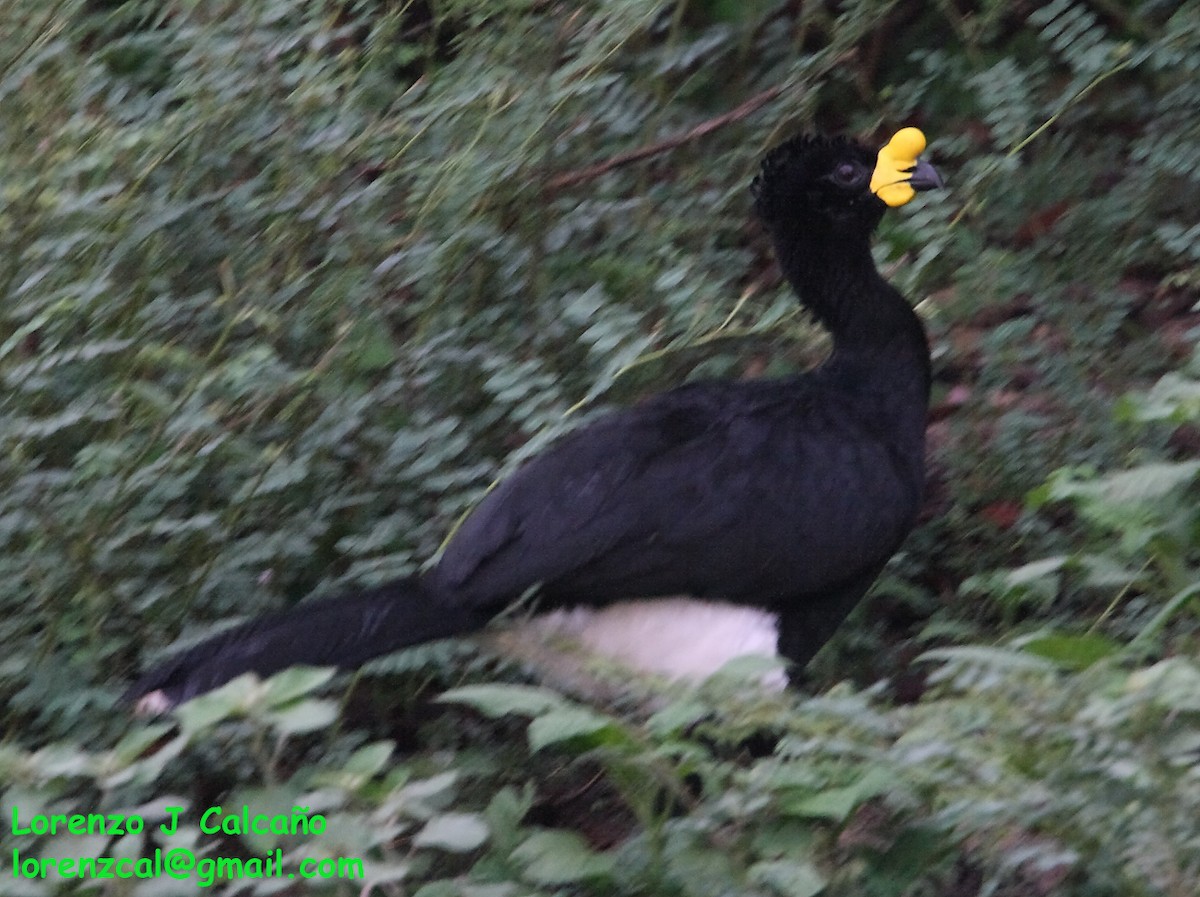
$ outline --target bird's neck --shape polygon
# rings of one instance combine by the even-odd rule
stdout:
[[[928,351],[923,327],[908,303],[876,270],[868,235],[840,235],[813,228],[811,232],[775,233],[776,252],[782,269],[801,301],[829,331],[833,339],[835,350],[883,351],[885,355],[915,353],[927,357]]]
[[[919,408],[923,417],[930,386],[930,364],[928,343],[923,324],[903,296],[877,273],[867,236],[852,238],[818,233],[777,235],[776,244],[780,265],[801,301],[830,332],[834,350],[821,369],[823,376],[856,391],[896,396],[906,392],[911,398],[903,407]]]

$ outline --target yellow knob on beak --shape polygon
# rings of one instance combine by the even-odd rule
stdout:
[[[877,164],[872,176],[870,190],[891,207],[898,207],[913,199],[917,191],[936,189],[945,185],[935,167],[917,158],[926,146],[926,138],[920,130],[914,127],[906,127],[897,132],[878,153]]]

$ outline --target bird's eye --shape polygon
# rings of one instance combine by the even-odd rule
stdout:
[[[859,166],[851,162],[843,162],[836,166],[832,174],[832,179],[841,186],[852,186],[856,184],[860,178],[861,171]]]

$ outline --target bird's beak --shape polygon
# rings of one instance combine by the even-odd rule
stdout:
[[[917,191],[931,190],[943,187],[944,183],[940,175],[931,164],[918,158],[926,145],[925,136],[918,129],[909,127],[901,130],[880,150],[871,182],[871,190],[889,206],[896,207],[909,202]]]
[[[929,162],[918,159],[914,167],[908,175],[907,184],[916,191],[925,191],[944,188],[945,184],[939,172]]]

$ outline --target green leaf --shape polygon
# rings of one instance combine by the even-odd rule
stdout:
[[[913,893],[912,886],[925,877],[941,858],[953,852],[954,844],[946,832],[932,826],[916,826],[906,828],[896,836],[894,842],[881,853],[870,850],[866,853],[870,859],[866,877],[872,885],[868,892],[879,897],[900,897],[905,894]]]
[[[473,813],[444,813],[429,819],[421,830],[415,837],[414,844],[418,847],[435,847],[454,853],[465,853],[478,849],[488,840],[489,834],[488,824],[481,815]]]
[[[712,714],[713,708],[704,703],[691,698],[672,702],[653,714],[646,722],[647,729],[659,736],[673,735],[689,728]]]
[[[329,726],[338,718],[339,705],[333,701],[322,699],[307,699],[272,711],[266,717],[270,724],[282,734],[291,735],[320,730]]]
[[[1080,500],[1087,504],[1096,504],[1111,508],[1132,504],[1145,504],[1167,498],[1192,482],[1200,471],[1200,461],[1180,462],[1153,462],[1096,478],[1080,479],[1070,470],[1062,471],[1050,479],[1048,497],[1055,500]]]
[[[233,679],[219,688],[196,697],[178,706],[173,712],[186,733],[193,734],[206,729],[227,718],[243,715],[262,694],[262,681],[256,674],[248,673]]]
[[[363,747],[354,752],[342,767],[342,772],[367,777],[374,776],[387,766],[394,752],[395,746],[392,741],[380,741]]]
[[[770,679],[780,677],[786,668],[786,663],[782,658],[758,654],[746,654],[732,658],[726,662],[709,677],[711,681],[734,685],[758,685]]]
[[[533,783],[529,782],[522,790],[507,785],[494,794],[484,811],[484,816],[490,829],[495,851],[510,852],[516,845],[522,833],[521,823],[533,805],[535,794]]]
[[[553,710],[534,719],[527,730],[531,750],[538,751],[548,746],[568,741],[583,742],[583,746],[590,748],[605,743],[628,741],[628,737],[612,718],[584,708],[569,707],[563,709]]]
[[[396,360],[396,348],[385,324],[362,322],[357,326],[350,340],[348,354],[354,368],[360,372],[370,374],[389,368]]]
[[[558,830],[537,831],[513,851],[512,859],[522,866],[525,878],[536,884],[552,886],[565,885],[610,876],[614,867],[613,856],[592,852],[581,837],[573,832]]]
[[[857,782],[849,786],[824,789],[814,794],[781,800],[781,809],[788,814],[803,818],[820,818],[842,823],[864,801],[889,791],[895,784],[894,774],[888,770],[876,768],[868,770]]]
[[[441,702],[465,704],[493,719],[511,715],[536,716],[570,706],[570,702],[552,690],[533,686],[484,684],[457,688],[444,693],[436,699]]]
[[[770,889],[774,893],[784,897],[815,897],[825,889],[827,880],[811,862],[788,860],[772,860],[757,863],[750,867],[749,876],[751,880]]]
[[[1064,556],[1056,556],[1031,562],[1015,568],[1005,570],[989,571],[969,577],[960,584],[960,591],[964,594],[980,594],[989,595],[1006,604],[1042,606],[1048,605],[1056,599],[1061,589],[1062,571],[1070,565],[1071,558]]]
[[[1128,692],[1148,696],[1156,703],[1174,712],[1194,713],[1200,710],[1200,669],[1194,661],[1184,658],[1169,658],[1143,670],[1136,671],[1129,676],[1126,687]]]
[[[273,705],[283,704],[309,694],[325,685],[337,672],[335,668],[325,667],[292,666],[274,675],[265,681],[265,695],[267,702]]]
[[[1100,633],[1072,634],[1049,633],[1036,636],[1022,643],[1020,648],[1035,655],[1051,660],[1064,669],[1082,670],[1103,659],[1117,655],[1123,650],[1122,644]]]
[[[1173,617],[1187,605],[1195,602],[1200,595],[1200,581],[1196,581],[1183,588],[1168,600],[1141,629],[1131,644],[1132,649],[1157,637],[1158,633],[1170,622]]]
[[[395,795],[397,810],[403,815],[411,818],[430,819],[451,803],[456,798],[459,775],[455,770],[427,778],[406,782]]]
[[[1117,413],[1120,419],[1128,421],[1168,421],[1180,423],[1200,418],[1200,380],[1177,372],[1173,372],[1163,376],[1148,392],[1125,395],[1117,404]]]
[[[119,763],[133,763],[152,746],[170,732],[172,727],[165,723],[155,723],[133,729],[122,738],[112,749],[112,755]]]

